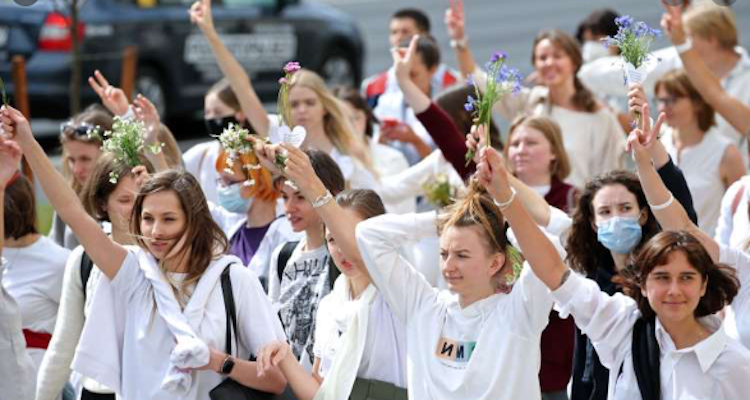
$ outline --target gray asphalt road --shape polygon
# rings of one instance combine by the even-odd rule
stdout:
[[[606,7],[611,8],[622,14],[628,14],[653,26],[658,26],[663,10],[659,0],[524,0],[518,1],[496,0],[464,0],[468,34],[471,46],[479,60],[488,59],[493,51],[501,50],[509,53],[511,64],[527,75],[532,69],[530,62],[532,41],[541,29],[558,28],[574,33],[578,23],[594,9]],[[387,38],[388,19],[395,10],[408,6],[425,10],[431,18],[433,34],[441,45],[444,61],[455,67],[455,63],[443,21],[444,13],[449,4],[449,0],[319,0],[332,4],[353,16],[366,36],[367,54],[365,73],[369,75],[388,68],[391,63]],[[732,7],[737,15],[737,24],[741,31],[740,42],[750,48],[750,0],[737,0]],[[661,39],[655,45],[656,49],[666,45],[667,39]]]

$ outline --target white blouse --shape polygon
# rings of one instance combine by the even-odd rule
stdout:
[[[11,295],[0,284],[0,394],[3,399],[24,400],[34,400],[35,378],[34,365],[26,350],[26,344],[21,329],[21,317],[18,305]],[[3,257],[0,261],[0,280],[2,280],[6,261]]]
[[[745,398],[750,391],[750,352],[737,341],[727,336],[717,315],[700,318],[701,324],[713,332],[709,337],[691,347],[677,350],[674,343],[657,318],[656,337],[660,347],[660,377],[662,400],[690,399],[734,400]],[[610,369],[608,395],[609,400],[637,400],[641,397],[632,359],[632,334],[635,323],[641,315],[635,300],[620,293],[610,296],[603,292],[595,282],[577,274],[571,274],[568,280],[551,294],[560,308],[561,318],[572,314],[577,325],[591,340],[603,366]]]

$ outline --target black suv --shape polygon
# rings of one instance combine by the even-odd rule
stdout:
[[[202,109],[204,93],[221,75],[208,43],[198,28],[190,23],[188,13],[192,0],[79,0],[80,30],[83,41],[83,105],[95,101],[95,94],[87,86],[86,79],[97,68],[116,83],[121,71],[121,54],[126,45],[138,46],[138,71],[135,90],[154,101],[162,114],[168,117],[192,116]],[[303,66],[319,72],[330,83],[357,85],[362,77],[363,42],[359,31],[350,17],[327,5],[297,0],[214,0],[213,7],[215,25],[226,44],[248,71],[261,98],[270,102],[276,95],[283,65],[290,60],[299,61]],[[23,7],[10,0],[0,0],[0,75],[6,82],[9,96],[15,91],[10,78],[10,58],[18,54],[26,56],[31,108],[34,117],[63,118],[67,117],[71,54],[70,19],[65,8],[66,0],[40,0],[30,7]]]

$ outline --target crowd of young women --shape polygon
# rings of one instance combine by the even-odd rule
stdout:
[[[654,87],[659,114],[654,120],[644,86],[630,86],[627,110],[641,121],[626,136],[616,114],[577,78],[584,61],[577,40],[561,30],[543,31],[534,39],[532,60],[538,85],[501,99],[495,108],[511,126],[501,142],[497,127],[476,127],[462,106],[470,90],[456,86],[432,98],[412,78],[422,39],[413,36],[408,47],[393,49],[393,82],[435,146],[410,168],[404,153],[376,140],[379,121],[354,89],[328,88],[319,75],[305,69],[293,75],[289,88],[290,123],[307,129],[302,146],[267,141],[283,120],[266,112],[243,68],[223,44],[213,25],[210,0],[199,0],[189,10],[191,20],[205,35],[225,76],[205,96],[206,133],[216,136],[232,123],[251,129],[253,150],[236,160],[217,140],[195,146],[183,156],[149,100],[139,95],[132,103],[98,71],[89,81],[105,106],[92,106],[61,127],[64,175],[57,171],[33,136],[28,120],[10,105],[0,108],[0,242],[2,281],[0,295],[0,397],[18,399],[223,399],[235,397],[334,400],[357,399],[741,399],[750,389],[750,305],[749,204],[740,147],[712,131],[717,112],[738,131],[750,133],[750,106],[727,93],[694,49],[684,31],[681,7],[668,7],[662,22],[685,67],[657,78]],[[146,144],[165,143],[163,152],[143,151],[139,167],[127,166],[105,151],[90,131],[111,129],[114,115],[144,121]],[[476,66],[464,32],[463,4],[456,0],[445,15],[462,74],[480,83],[487,78]],[[36,231],[34,186],[17,170],[22,154],[55,210],[54,241]],[[447,204],[425,204],[438,190],[448,193]],[[634,170],[619,169],[629,157]],[[489,132],[497,149],[484,145]]]

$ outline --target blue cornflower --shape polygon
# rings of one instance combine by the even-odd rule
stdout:
[[[631,16],[627,15],[623,15],[623,16],[616,18],[615,21],[616,25],[618,26],[626,29],[630,27],[633,23],[633,19]]]
[[[494,52],[490,59],[490,63],[496,63],[501,60],[505,60],[507,57],[507,53],[503,52]]]
[[[464,109],[468,112],[472,112],[474,111],[474,107],[472,103],[468,103],[468,102],[464,104]]]

